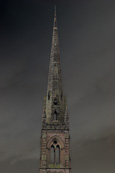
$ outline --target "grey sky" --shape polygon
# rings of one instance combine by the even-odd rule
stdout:
[[[43,105],[43,98],[46,93],[50,51],[51,43],[53,20],[53,14],[54,4],[57,3],[57,17],[58,23],[61,54],[61,64],[62,68],[64,92],[67,97],[70,120],[71,146],[72,173],[115,173],[115,110],[115,56],[115,0],[96,0],[60,1],[46,0],[48,1],[24,0],[18,1],[1,2],[0,46],[0,172],[5,173],[32,172],[37,173],[39,166],[40,138],[41,120]]]

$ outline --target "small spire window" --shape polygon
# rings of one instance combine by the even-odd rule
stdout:
[[[57,99],[55,97],[54,101],[54,105],[57,105]]]
[[[56,110],[54,112],[54,120],[58,120],[57,116],[58,114]]]
[[[50,100],[50,90],[48,93],[48,100]]]

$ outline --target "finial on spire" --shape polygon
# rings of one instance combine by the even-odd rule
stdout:
[[[54,27],[57,27],[57,22],[56,19],[57,21],[56,16],[56,6],[55,4],[54,11]]]
[[[56,18],[56,6],[55,4],[54,11],[54,15]]]

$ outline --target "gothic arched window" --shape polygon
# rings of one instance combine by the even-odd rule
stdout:
[[[51,164],[59,164],[60,162],[60,149],[59,144],[58,146],[56,139],[53,143],[53,144],[50,149],[50,158],[51,156],[50,160]]]

